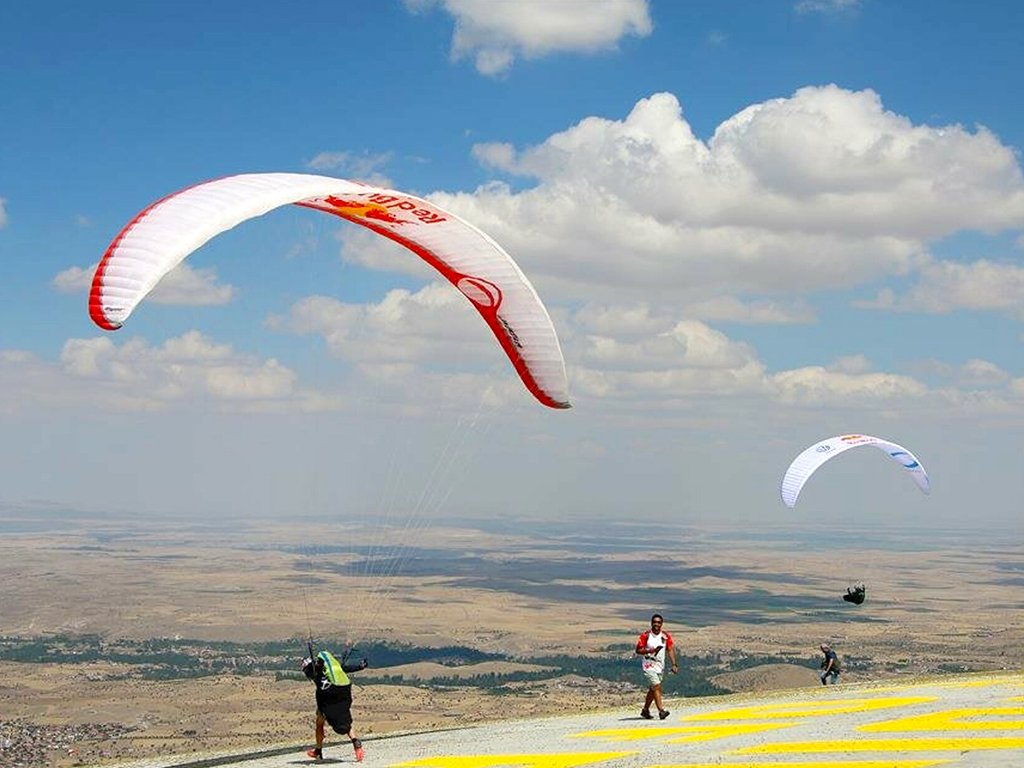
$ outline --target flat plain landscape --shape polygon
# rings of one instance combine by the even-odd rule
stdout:
[[[341,521],[306,523],[243,520],[177,522],[23,507],[0,516],[0,680],[0,765],[91,764],[157,755],[298,744],[312,737],[312,687],[297,672],[309,635],[318,646],[369,658],[371,668],[354,676],[356,728],[375,734],[626,705],[643,700],[632,644],[654,610],[662,612],[685,660],[683,674],[666,682],[667,696],[816,685],[817,644],[831,641],[844,660],[846,681],[905,678],[928,673],[1019,668],[1024,553],[1012,543],[959,531],[872,533],[781,529],[746,530],[511,520],[499,523],[466,520],[366,529]],[[840,600],[848,585],[865,581],[869,599],[859,607]]]

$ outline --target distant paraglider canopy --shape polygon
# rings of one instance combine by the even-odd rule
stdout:
[[[909,450],[895,443],[880,438],[859,434],[848,434],[829,438],[807,448],[796,457],[789,467],[781,483],[780,490],[783,502],[790,508],[794,507],[801,490],[812,474],[830,459],[852,448],[869,445],[885,453],[894,461],[900,464],[911,476],[922,492],[926,494],[930,492],[930,482],[927,474],[917,458]]]
[[[846,594],[843,595],[843,600],[860,606],[864,601],[866,596],[866,588],[864,583],[848,588]]]

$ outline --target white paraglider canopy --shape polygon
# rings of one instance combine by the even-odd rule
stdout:
[[[872,446],[883,452],[905,469],[925,494],[930,492],[930,483],[926,472],[916,456],[901,445],[876,437],[858,434],[848,434],[829,438],[807,448],[795,458],[782,479],[780,491],[783,502],[790,508],[794,507],[802,488],[813,473],[826,462],[849,449],[862,446]]]
[[[171,269],[218,234],[279,207],[294,204],[334,214],[403,245],[433,267],[471,302],[486,322],[528,390],[543,404],[553,408],[570,408],[565,363],[549,313],[519,266],[497,243],[474,226],[430,202],[402,192],[324,176],[286,173],[262,173],[231,176],[203,183],[165,197],[137,214],[113,240],[95,271],[89,299],[90,317],[104,330],[118,329],[141,301]]]

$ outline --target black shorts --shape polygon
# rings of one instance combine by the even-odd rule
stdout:
[[[341,701],[336,703],[320,705],[319,710],[327,722],[336,733],[341,734],[347,734],[352,728],[351,701]]]

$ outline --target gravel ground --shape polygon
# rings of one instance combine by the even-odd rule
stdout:
[[[424,733],[367,738],[365,766],[428,766],[434,768],[566,768],[595,765],[604,768],[694,768],[698,766],[830,768],[923,768],[930,765],[1019,768],[1024,765],[1024,673],[948,676],[904,682],[803,688],[782,692],[666,701],[672,713],[665,721],[640,719],[638,709],[513,721]],[[304,746],[291,745],[256,754],[124,763],[117,768],[160,768],[226,765],[248,768],[283,768],[315,764],[304,756]],[[329,741],[323,764],[354,764],[350,745]]]

